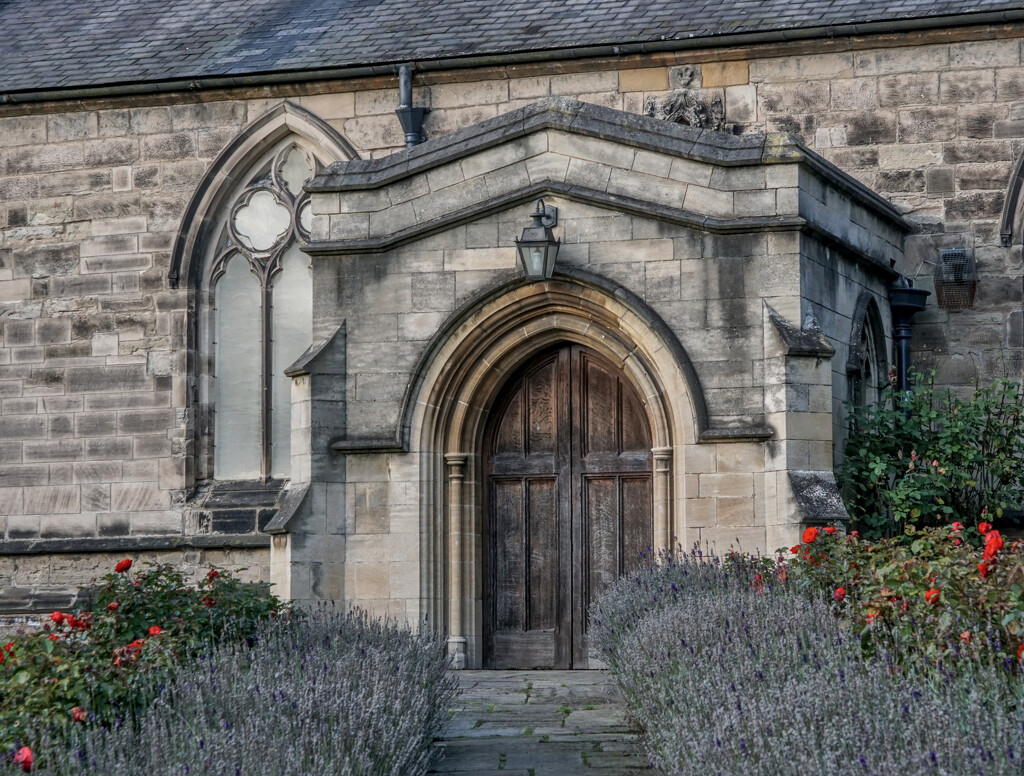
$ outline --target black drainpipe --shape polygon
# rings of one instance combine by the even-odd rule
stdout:
[[[899,392],[904,393],[910,390],[909,370],[910,356],[910,345],[912,333],[912,319],[915,314],[925,309],[926,299],[931,293],[926,290],[913,288],[907,278],[901,275],[891,286],[889,295],[896,355],[896,366]]]
[[[428,108],[413,108],[412,85],[413,66],[408,64],[399,67],[399,106],[396,112],[405,133],[406,148],[410,149],[423,142],[424,138],[422,132],[423,120]]]

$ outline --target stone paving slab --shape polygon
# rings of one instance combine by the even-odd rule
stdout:
[[[436,743],[441,754],[430,773],[517,776],[600,774],[607,776],[633,774],[646,770],[646,759],[641,752],[637,732],[630,727],[625,708],[612,679],[606,671],[460,671],[459,678],[462,691],[455,714],[443,738]]]

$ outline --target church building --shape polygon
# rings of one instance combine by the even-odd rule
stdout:
[[[73,607],[76,590],[123,558],[172,563],[196,575],[222,565],[299,602],[333,600],[443,631],[458,667],[588,667],[587,608],[604,587],[658,550],[678,545],[767,553],[796,541],[804,527],[847,519],[834,474],[847,432],[846,405],[868,403],[912,365],[958,390],[1024,369],[1024,11],[1018,2],[679,2],[675,0],[449,0],[237,0],[226,4],[193,0],[10,0],[0,6],[0,486],[0,614]]]

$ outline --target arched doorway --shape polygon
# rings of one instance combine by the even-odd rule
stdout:
[[[653,480],[650,425],[641,397],[622,371],[596,352],[578,344],[565,344],[536,356],[509,379],[499,396],[484,435],[485,512],[484,525],[484,665],[495,668],[582,668],[588,665],[587,608],[616,577],[634,568],[653,544]]]

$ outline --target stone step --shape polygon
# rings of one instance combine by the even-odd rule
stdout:
[[[430,773],[517,776],[573,776],[577,774],[625,775],[647,770],[647,760],[640,749],[639,736],[629,725],[626,708],[608,671],[461,671],[458,676],[462,692],[448,729],[437,743],[438,757]]]

